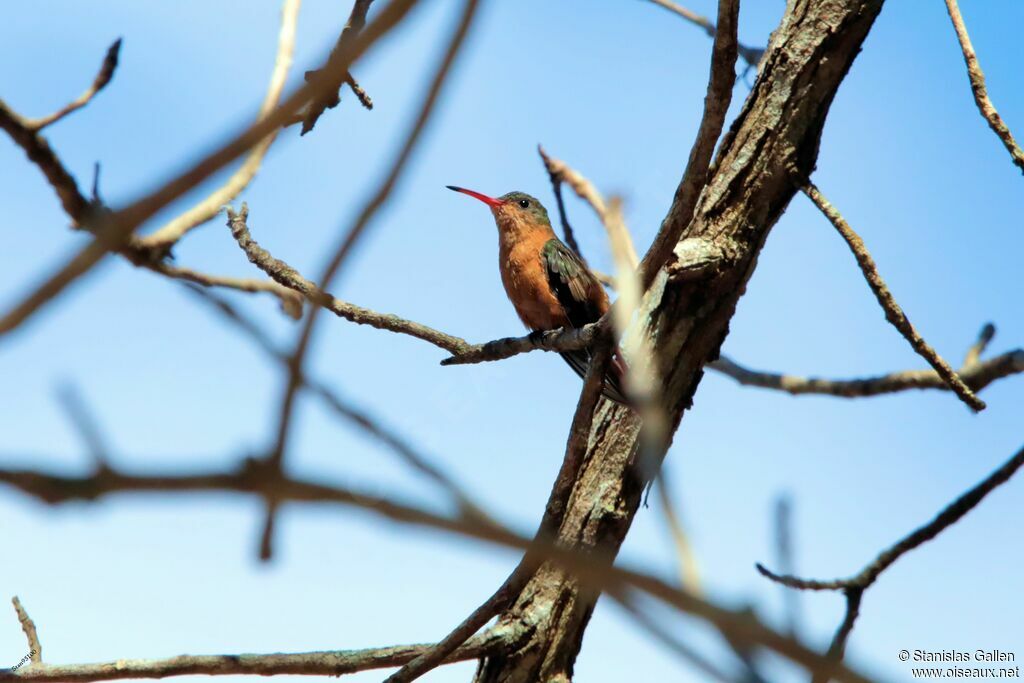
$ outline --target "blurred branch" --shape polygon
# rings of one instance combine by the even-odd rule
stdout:
[[[461,514],[478,515],[484,514],[467,493],[448,475],[424,454],[420,453],[412,443],[366,411],[342,397],[326,385],[304,374],[301,378],[302,386],[322,401],[325,406],[344,420],[352,424],[390,450],[409,466],[439,486],[457,504]],[[229,302],[199,287],[188,287],[189,290],[220,313],[221,317],[252,340],[256,346],[276,362],[287,365],[288,355],[277,347],[266,332]]]
[[[91,85],[83,94],[54,113],[37,119],[30,119],[25,121],[26,127],[33,132],[38,132],[88,104],[111,80],[115,72],[118,62],[119,52],[123,41],[119,37],[108,49],[100,68]]]
[[[562,192],[562,184],[567,181],[576,194],[593,208],[599,219],[603,221],[606,208],[603,199],[590,182],[562,161],[549,156],[540,144],[537,149],[544,163],[552,185],[566,242],[570,247],[581,259],[586,260],[579,246],[567,215]],[[615,284],[614,278],[604,273],[591,269],[599,280],[607,286],[614,288]]]
[[[98,422],[90,412],[80,394],[73,384],[65,384],[58,388],[57,397],[83,442],[96,468],[101,469],[108,466],[106,459],[107,455],[110,451],[109,445],[103,435]]]
[[[80,191],[75,179],[63,164],[46,139],[31,127],[31,122],[21,116],[0,99],[0,126],[25,153],[30,161],[43,173],[47,181],[56,193],[66,214],[71,218],[74,227],[81,227],[87,220],[93,208],[92,204]],[[0,320],[0,332],[4,323]]]
[[[1024,447],[983,480],[949,504],[930,522],[915,530],[881,553],[858,574],[849,578],[821,581],[774,573],[759,563],[755,566],[761,574],[771,580],[788,587],[801,590],[831,590],[844,592],[847,602],[846,614],[827,656],[837,662],[842,658],[845,645],[857,617],[863,592],[874,583],[880,574],[908,552],[935,538],[942,532],[957,522],[980,503],[987,495],[1010,479],[1024,463]]]
[[[788,574],[795,574],[795,565],[793,541],[792,503],[788,495],[779,495],[775,501],[774,518],[774,545],[776,553],[776,562],[782,571]],[[783,601],[785,605],[785,613],[788,624],[788,632],[795,636],[799,636],[801,623],[799,594],[792,591],[783,590]]]
[[[417,0],[393,0],[346,48],[332,53],[322,74],[297,89],[269,114],[255,121],[222,145],[148,195],[119,210],[105,213],[89,226],[96,237],[0,318],[0,336],[13,330],[58,295],[70,284],[87,272],[109,252],[118,250],[129,240],[136,229],[158,211],[196,186],[259,143],[268,134],[287,121],[293,113],[327,89],[332,74],[341,74],[375,42],[403,19]],[[7,129],[10,119],[0,106],[0,127]]]
[[[247,458],[236,471],[203,471],[190,474],[130,475],[111,468],[82,476],[71,476],[33,471],[0,469],[0,481],[46,503],[55,504],[76,500],[90,502],[115,493],[164,493],[231,492],[285,501],[323,504],[330,503],[362,509],[396,522],[433,528],[491,543],[518,549],[561,566],[595,589],[618,591],[633,587],[681,611],[708,622],[728,637],[772,650],[810,670],[817,670],[828,663],[823,657],[798,641],[773,630],[748,613],[731,611],[701,599],[687,591],[675,588],[653,576],[604,563],[590,554],[566,548],[544,538],[530,540],[484,518],[474,517],[448,517],[383,497],[289,476],[271,467],[263,460]],[[866,683],[869,679],[842,665],[834,674],[837,679],[851,683]]]
[[[330,87],[325,88],[321,94],[309,103],[303,111],[287,124],[302,122],[301,135],[305,135],[313,129],[319,118],[328,109],[335,108],[340,102],[340,88],[347,83],[365,108],[372,109],[373,105],[371,99],[351,75],[350,70],[340,74],[336,73],[326,74],[324,78],[329,78]],[[355,0],[349,17],[332,50],[331,57],[342,51],[355,39],[366,24],[366,17],[373,0]],[[325,68],[308,71],[305,75],[307,82],[324,74]]]
[[[345,233],[319,280],[322,287],[328,287],[381,207],[388,201],[421,137],[433,113],[448,76],[473,22],[478,6],[478,0],[467,0],[448,41],[447,46],[431,80],[412,124],[399,151],[379,187],[365,204],[352,225]],[[321,307],[312,307],[309,312],[287,364],[288,380],[281,400],[276,438],[267,460],[272,467],[280,468],[286,453],[295,409],[295,400],[301,384],[301,376]],[[273,500],[268,498],[266,519],[260,549],[260,559],[269,559],[272,553],[272,525],[276,507]]]
[[[1009,129],[995,108],[988,95],[985,78],[958,6],[957,0],[946,0],[946,6],[959,42],[967,69],[969,80],[976,104],[982,116],[1004,145],[1016,166],[1024,172],[1024,152],[1013,137]]]
[[[275,140],[280,129],[276,127],[253,147],[242,164],[224,184],[195,205],[149,235],[140,238],[137,242],[139,246],[165,253],[191,230],[196,228],[216,217],[227,203],[231,202],[251,183],[258,171],[267,152]],[[281,22],[276,56],[267,92],[258,114],[258,120],[270,114],[279,103],[293,59],[298,17],[302,0],[284,0],[281,10]]]
[[[715,31],[710,74],[701,122],[683,175],[666,218],[640,265],[642,288],[646,290],[653,281],[658,271],[668,262],[677,243],[694,216],[698,199],[710,176],[709,170],[716,145],[722,132],[732,96],[732,92],[736,77],[735,67],[738,51],[737,29],[739,4],[737,0],[719,0],[718,27]]]
[[[935,350],[921,336],[910,322],[881,277],[874,261],[860,237],[843,218],[835,207],[824,197],[813,183],[806,181],[800,188],[823,213],[846,242],[857,261],[868,284],[885,314],[886,318],[904,337],[918,354],[928,362],[947,385],[963,402],[976,412],[985,409],[985,403],[979,399],[964,381]]]
[[[294,321],[301,318],[303,309],[302,305],[303,299],[300,293],[279,284],[271,280],[265,280],[227,277],[207,274],[162,262],[146,265],[147,269],[174,279],[182,280],[206,287],[217,287],[252,293],[266,292],[278,298],[283,312]]]
[[[17,596],[13,596],[12,601],[18,620],[26,637],[30,651],[30,661],[37,665],[42,663],[42,649],[35,624],[28,614]]]
[[[933,370],[911,370],[895,372],[879,376],[854,379],[826,379],[774,373],[751,370],[722,355],[707,367],[730,377],[743,385],[783,391],[792,395],[828,395],[847,398],[876,396],[913,389],[929,389],[950,390],[949,385]],[[1024,349],[1013,350],[984,361],[980,360],[979,355],[991,339],[991,334],[985,339],[987,333],[994,334],[995,328],[989,323],[982,331],[979,341],[969,351],[962,367],[956,372],[966,385],[975,392],[980,391],[996,380],[1024,372]]]
[[[706,17],[690,10],[671,0],[650,0],[650,2],[670,11],[704,30],[711,39],[715,38],[717,32],[714,24]],[[738,52],[746,64],[744,75],[751,70],[756,70],[759,62],[765,51],[764,48],[747,46],[737,41]]]
[[[8,670],[0,670],[0,681],[8,680],[29,683],[64,683],[68,681],[84,682],[167,677],[190,675],[238,675],[261,676],[288,675],[335,676],[402,665],[420,654],[429,645],[401,645],[396,646],[358,650],[349,650],[296,653],[219,655],[183,655],[167,659],[153,660],[121,660],[92,664],[35,666],[12,673]],[[502,647],[507,636],[489,632],[470,640],[449,655],[447,663],[477,659]]]

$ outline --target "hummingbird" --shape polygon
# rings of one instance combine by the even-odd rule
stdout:
[[[489,207],[497,225],[499,236],[499,269],[506,294],[524,325],[534,333],[561,328],[579,328],[599,320],[610,308],[609,300],[604,288],[579,255],[561,241],[555,234],[545,208],[537,199],[523,192],[513,191],[496,198],[471,190],[455,186],[446,186],[451,190],[477,198]],[[603,386],[603,395],[613,401],[628,405],[622,386],[626,365],[619,353],[615,350]],[[592,357],[588,348],[559,354],[580,377],[584,377]]]

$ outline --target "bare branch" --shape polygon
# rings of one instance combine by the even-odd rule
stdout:
[[[42,649],[35,624],[28,614],[17,596],[12,596],[12,603],[23,631],[25,634],[30,650],[30,659],[33,664],[42,664]]]
[[[751,615],[718,607],[684,590],[674,588],[655,577],[598,561],[591,555],[563,547],[543,538],[529,539],[480,517],[451,518],[382,497],[287,476],[260,460],[246,459],[238,471],[215,471],[186,474],[139,476],[108,469],[83,476],[70,476],[19,470],[0,470],[0,481],[51,505],[76,500],[93,501],[107,495],[124,492],[231,492],[305,503],[331,503],[360,508],[396,522],[428,527],[522,550],[558,564],[579,577],[586,584],[597,589],[613,590],[634,587],[677,609],[709,622],[729,637],[768,648],[811,670],[827,665],[827,661],[808,647],[767,627]],[[846,667],[839,667],[834,676],[850,683],[867,683],[868,679]]]
[[[671,0],[649,0],[653,3],[676,14],[691,23],[703,29],[709,37],[714,38],[717,32],[714,24],[706,17],[690,10]],[[746,64],[744,73],[750,70],[756,70],[759,62],[765,51],[765,48],[747,46],[737,41],[738,52]]]
[[[323,92],[329,85],[329,75],[347,72],[349,66],[375,42],[403,19],[417,0],[394,0],[344,49],[331,54],[322,74],[299,88],[268,115],[257,120],[220,147],[205,156],[183,173],[171,179],[155,191],[120,210],[104,214],[93,228],[96,238],[77,253],[63,266],[0,318],[0,335],[10,332],[59,294],[72,282],[88,271],[109,252],[120,248],[140,225],[162,208],[214,174],[224,166],[248,151],[268,134],[287,121],[294,112]],[[0,106],[0,127],[7,129],[8,118]]]
[[[57,682],[61,683],[156,678],[190,675],[236,675],[263,676],[286,675],[335,676],[403,665],[427,649],[429,645],[417,644],[365,649],[278,654],[187,655],[159,660],[122,660],[93,664],[35,666],[7,677],[0,672],[0,679],[32,683]],[[486,632],[479,637],[471,639],[447,656],[446,663],[478,659],[503,647],[504,635]]]
[[[290,318],[297,320],[301,318],[303,309],[303,297],[300,293],[271,280],[263,280],[244,278],[236,278],[207,274],[162,262],[145,265],[147,269],[174,279],[182,280],[206,287],[216,287],[251,293],[267,292],[278,298],[283,312]]]
[[[329,74],[331,87],[324,89],[322,93],[311,101],[304,110],[289,123],[302,122],[301,135],[305,135],[313,129],[319,118],[328,109],[335,108],[340,102],[340,88],[347,83],[365,108],[372,109],[373,105],[369,97],[347,70],[340,74]],[[366,17],[373,0],[355,0],[349,18],[340,34],[330,56],[342,51],[355,39],[366,24]],[[326,67],[305,73],[307,81],[322,75]]]
[[[89,410],[80,394],[72,384],[66,384],[59,387],[57,394],[58,399],[76,430],[79,434],[96,468],[103,468],[107,466],[106,459],[110,449],[97,421]]]
[[[542,332],[534,332],[527,336],[503,338],[477,345],[471,345],[454,352],[452,356],[441,361],[441,365],[459,365],[501,360],[520,354],[537,350],[550,351],[570,351],[589,347],[599,338],[608,332],[610,322],[607,317],[579,328],[547,330]]]
[[[860,237],[841,216],[836,208],[824,197],[813,183],[808,181],[800,188],[824,214],[843,238],[854,255],[868,284],[885,314],[886,318],[904,337],[918,354],[927,361],[950,388],[963,402],[976,412],[984,409],[985,405],[949,365],[921,336],[910,322],[881,277],[874,261]]]
[[[1009,480],[1024,463],[1024,447],[987,477],[948,505],[930,522],[914,531],[883,552],[858,574],[850,578],[825,581],[804,579],[792,576],[775,574],[758,563],[757,568],[761,574],[772,580],[795,589],[808,590],[843,590],[855,588],[865,589],[873,583],[879,575],[903,555],[935,537],[958,521],[975,507],[991,492]]]
[[[278,259],[260,246],[252,237],[247,225],[248,209],[244,202],[239,212],[228,209],[228,224],[233,236],[250,261],[275,281],[284,287],[298,292],[309,301],[351,322],[414,337],[430,343],[453,354],[459,354],[470,350],[472,346],[464,340],[415,322],[404,319],[392,314],[381,313],[345,302],[322,290],[315,284],[285,262]]]
[[[95,95],[108,85],[114,75],[118,62],[119,53],[123,40],[119,37],[108,49],[100,68],[90,87],[76,99],[52,114],[36,119],[25,120],[26,127],[33,132],[37,132],[50,125],[60,120],[71,113],[87,105]]]
[[[981,114],[991,128],[1003,143],[1017,167],[1024,171],[1024,152],[995,108],[988,95],[985,78],[962,17],[956,0],[946,0],[946,6],[962,50],[974,99]]]
[[[30,123],[0,100],[0,126],[25,153],[31,162],[37,166],[57,195],[65,212],[71,218],[73,226],[80,227],[86,222],[92,208],[91,203],[80,191],[75,179],[63,164],[45,138],[30,127]],[[4,331],[4,321],[0,321],[0,332]]]
[[[914,370],[900,371],[878,376],[853,379],[828,379],[773,373],[748,369],[727,357],[723,356],[707,366],[729,377],[744,385],[783,391],[792,395],[826,395],[850,398],[875,396],[915,389],[951,390],[949,386],[934,370]],[[997,380],[1024,372],[1024,349],[1016,349],[984,361],[974,360],[957,371],[964,383],[977,393]]]
[[[191,208],[179,215],[151,234],[139,239],[138,246],[155,250],[168,250],[190,231],[204,224],[217,216],[224,206],[236,198],[254,179],[267,152],[275,140],[280,129],[276,128],[252,148],[243,163],[225,183]],[[298,16],[302,0],[284,0],[281,10],[281,23],[275,60],[267,92],[258,114],[260,118],[266,117],[278,106],[293,59]]]
[[[672,205],[654,241],[641,263],[641,281],[644,289],[649,287],[658,271],[670,259],[674,248],[693,217],[699,196],[707,182],[714,149],[723,129],[736,77],[735,68],[738,47],[737,30],[739,0],[719,0],[718,27],[715,34],[709,81],[701,123],[682,179],[676,191]]]

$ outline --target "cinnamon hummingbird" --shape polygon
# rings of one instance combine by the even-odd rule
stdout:
[[[563,328],[580,328],[601,318],[610,308],[608,296],[601,284],[582,259],[556,236],[544,207],[537,199],[523,192],[511,192],[496,198],[471,190],[454,186],[446,186],[451,190],[477,198],[489,207],[497,225],[499,236],[499,269],[506,294],[524,325],[534,332]],[[621,386],[626,366],[617,350],[613,355],[603,386],[603,396],[622,404],[628,404]],[[559,354],[580,377],[584,377],[592,357],[588,348]]]

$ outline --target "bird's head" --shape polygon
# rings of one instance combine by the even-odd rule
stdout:
[[[525,193],[517,191],[508,193],[496,198],[471,190],[454,186],[446,186],[451,190],[465,194],[477,199],[488,205],[497,223],[500,230],[512,232],[540,228],[550,230],[551,226],[547,212],[543,205],[535,198]]]

